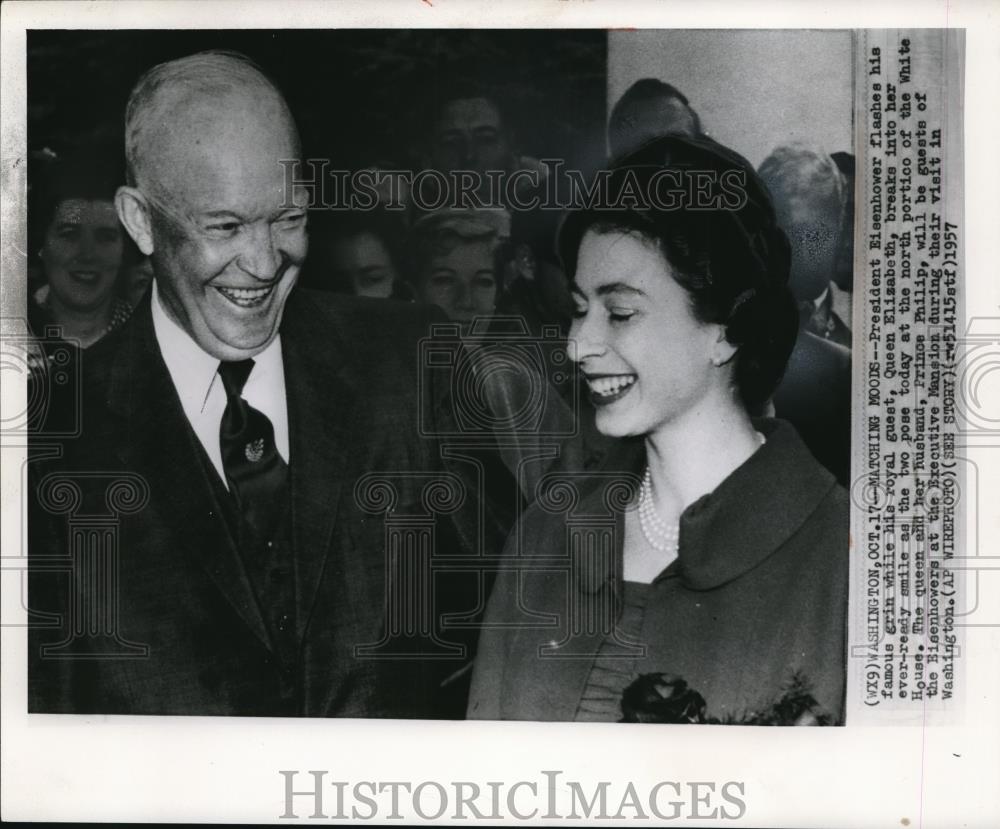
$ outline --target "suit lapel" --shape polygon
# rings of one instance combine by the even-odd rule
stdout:
[[[210,482],[198,439],[188,422],[156,342],[148,295],[129,323],[111,367],[108,402],[111,412],[124,420],[117,429],[109,424],[118,446],[117,453],[125,468],[142,475],[151,487],[151,504],[169,520],[166,534],[178,540],[176,547],[167,546],[168,554],[182,553],[191,556],[205,571],[238,614],[261,642],[270,647],[270,640],[252,588]]]
[[[349,459],[349,443],[359,385],[338,332],[292,293],[282,327],[282,346],[290,436],[291,503],[296,584],[296,622],[299,638],[303,637],[314,606],[331,545],[331,536],[341,497]],[[350,573],[341,576],[351,585]],[[337,563],[348,567],[351,561]]]

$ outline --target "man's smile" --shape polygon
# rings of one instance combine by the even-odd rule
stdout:
[[[259,288],[241,288],[214,286],[216,290],[229,301],[242,308],[252,308],[263,304],[274,290],[278,283],[277,281],[265,287]]]

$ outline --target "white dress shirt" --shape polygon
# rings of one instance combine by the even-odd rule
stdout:
[[[814,311],[818,311],[826,299],[826,298],[830,290],[829,284],[813,301]]]
[[[220,444],[220,425],[228,399],[218,370],[220,361],[202,350],[185,330],[170,318],[163,306],[154,280],[152,292],[152,317],[156,339],[186,416],[222,481],[228,487],[225,477]],[[287,463],[289,459],[289,439],[286,394],[280,336],[276,336],[266,349],[254,357],[254,365],[241,395],[248,404],[268,417],[273,426],[277,451]]]
[[[848,329],[853,331],[852,308],[852,292],[846,291],[842,289],[835,283],[831,281],[829,285],[828,289],[832,294],[832,310]]]

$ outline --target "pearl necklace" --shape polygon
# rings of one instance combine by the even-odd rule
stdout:
[[[652,492],[651,470],[647,464],[640,490],[639,497],[638,512],[640,528],[647,542],[657,551],[672,556],[677,555],[679,543],[679,521],[668,524],[661,516],[656,508]],[[757,443],[762,446],[766,440],[763,434],[756,432]]]
[[[662,518],[654,505],[652,493],[651,474],[649,466],[647,466],[640,489],[638,511],[640,528],[647,542],[658,552],[673,555],[677,554],[679,537],[679,521],[668,525]]]

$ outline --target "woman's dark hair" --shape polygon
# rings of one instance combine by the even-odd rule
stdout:
[[[559,249],[566,273],[572,279],[575,273],[580,242],[587,230],[635,233],[657,245],[678,284],[686,290],[696,317],[703,322],[724,324],[728,341],[737,346],[735,381],[745,407],[754,415],[760,411],[779,383],[798,335],[798,312],[789,288],[790,246],[778,224],[767,191],[747,160],[709,138],[669,135],[651,142],[606,170],[607,189],[597,194],[601,202],[568,214],[559,232]]]
[[[39,250],[44,243],[50,225],[60,204],[71,199],[114,202],[117,189],[124,181],[124,168],[121,160],[108,150],[82,151],[57,159],[38,162],[39,166],[33,170],[29,208],[29,242],[33,251]],[[127,238],[124,227],[121,234]]]
[[[28,218],[28,243],[32,255],[29,261],[29,289],[33,290],[48,279],[34,255],[44,247],[50,226],[60,205],[67,200],[76,199],[114,203],[117,188],[125,182],[124,166],[121,153],[110,148],[86,146],[56,157],[33,161],[29,173]],[[127,280],[122,277],[127,268],[141,258],[141,254],[124,227],[120,227],[123,244],[121,265],[115,287],[118,296],[124,298],[128,290]]]

